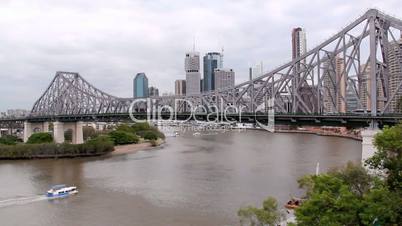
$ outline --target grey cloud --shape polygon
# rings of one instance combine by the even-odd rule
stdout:
[[[128,97],[132,95],[132,79],[136,72],[146,72],[152,84],[164,91],[173,91],[174,79],[184,78],[183,61],[184,53],[192,48],[193,37],[196,36],[196,49],[202,53],[219,50],[224,46],[225,52],[224,65],[235,69],[238,82],[247,80],[248,66],[264,60],[265,68],[269,70],[290,59],[290,34],[292,27],[301,26],[307,29],[308,47],[315,46],[364,12],[367,8],[378,7],[391,14],[396,14],[401,11],[402,7],[397,0],[376,1],[366,0],[347,1],[343,0],[307,1],[289,0],[285,1],[269,0],[233,0],[215,1],[155,0],[151,1],[107,0],[91,1],[69,0],[57,0],[15,1],[9,0],[0,2],[0,111],[10,108],[29,108],[49,84],[56,71],[61,70],[78,72],[99,88],[116,96]]]

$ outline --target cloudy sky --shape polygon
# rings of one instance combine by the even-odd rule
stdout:
[[[298,26],[304,27],[307,32],[308,48],[312,48],[355,19],[369,8],[378,8],[387,13],[402,18],[402,5],[399,0],[260,0],[209,0],[195,1],[173,0],[105,0],[90,1],[70,0],[0,0],[0,111],[12,108],[30,109],[35,101],[49,84],[56,71],[67,71],[78,72],[97,87],[113,95],[124,97],[132,97],[132,79],[137,72],[145,72],[150,80],[150,85],[157,86],[163,92],[174,92],[174,79],[184,78],[184,53],[192,48],[194,37],[196,41],[196,50],[204,54],[209,51],[219,51],[224,47],[224,66],[235,69],[238,83],[247,79],[247,68],[263,60],[265,70],[269,70],[289,60],[291,56],[291,28]]]

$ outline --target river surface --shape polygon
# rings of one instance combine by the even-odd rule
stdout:
[[[163,147],[131,154],[117,156],[75,159],[12,161],[0,161],[0,225],[35,225],[39,226],[68,225],[74,226],[79,225],[137,225],[142,226],[173,225],[238,225],[237,210],[247,205],[259,205],[268,196],[275,196],[282,204],[292,195],[301,195],[302,191],[297,188],[297,179],[306,174],[315,173],[316,163],[319,162],[321,172],[344,164],[348,161],[361,161],[361,142],[343,138],[328,137],[305,134],[270,133],[262,131],[248,131],[244,132],[232,132],[195,136],[189,133],[179,137],[169,138]],[[56,200],[48,200],[42,194],[52,185],[60,183],[79,186],[79,193],[68,198]]]

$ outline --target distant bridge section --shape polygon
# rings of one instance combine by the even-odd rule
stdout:
[[[213,108],[225,111],[226,118],[234,121],[243,122],[265,121],[275,111],[275,124],[328,125],[365,126],[378,124],[394,124],[401,120],[402,86],[402,41],[399,37],[402,31],[402,21],[372,8],[359,18],[325,41],[298,58],[258,77],[230,88],[211,91],[197,95],[153,97],[147,100],[116,97],[96,88],[77,73],[67,72],[58,72],[44,93],[34,104],[29,117],[18,119],[0,119],[0,123],[17,122],[24,122],[25,134],[31,134],[34,127],[47,131],[49,121],[55,122],[54,132],[57,142],[63,142],[62,134],[66,127],[77,131],[76,142],[81,142],[82,121],[119,121],[129,119],[130,111],[135,117],[144,118],[150,113],[159,112],[165,118],[173,111],[179,119],[186,119],[192,114],[199,120],[206,120]],[[357,108],[370,114],[349,114],[350,97],[357,103]],[[216,115],[217,120],[221,120],[222,115]]]

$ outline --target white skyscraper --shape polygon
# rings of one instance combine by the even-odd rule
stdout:
[[[186,82],[186,95],[193,95],[200,94],[200,82],[201,78],[200,69],[200,56],[199,52],[193,52],[195,51],[186,53],[185,62]]]
[[[220,69],[218,68],[214,70],[215,78],[215,90],[219,90],[227,88],[234,87],[235,83],[235,71],[234,73],[233,69]]]

